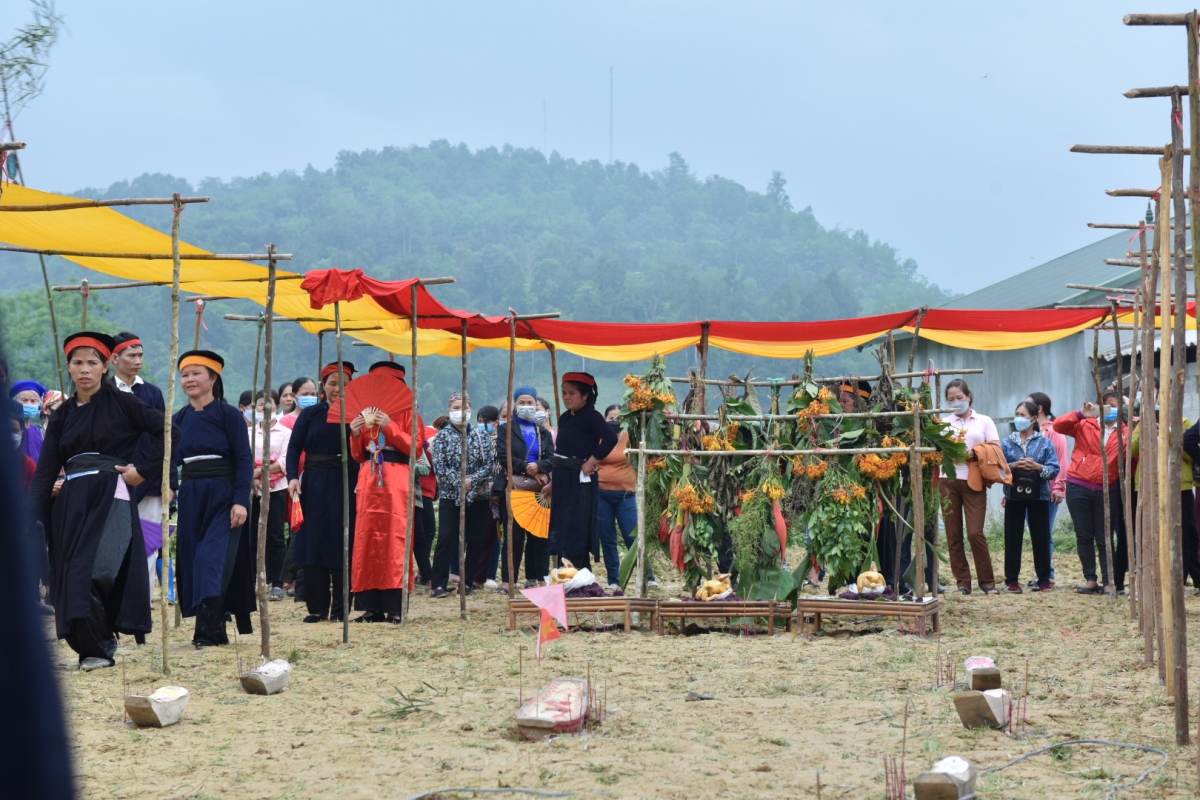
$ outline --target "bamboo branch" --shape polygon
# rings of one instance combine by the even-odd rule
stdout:
[[[776,450],[741,450],[725,451],[645,449],[647,448],[627,449],[627,453],[638,455],[663,456],[731,457],[757,455],[786,457],[807,455],[830,456],[867,454],[916,453],[929,453],[938,452],[936,448],[929,447],[909,448],[911,447],[885,448],[823,448],[799,450],[780,449]]]
[[[47,204],[40,204],[17,206],[12,205],[6,206],[0,204],[0,212],[35,212],[123,206],[146,205],[171,205],[175,203],[184,205],[198,203],[208,203],[210,198],[206,197],[174,198],[137,198],[113,200],[82,200],[70,202]]]
[[[80,251],[57,249],[39,249],[5,245],[0,245],[0,251],[76,258],[104,258],[146,260],[164,260],[173,259],[173,253],[129,253],[94,251]],[[269,261],[269,255],[248,254],[181,253],[178,258],[185,260],[221,260],[244,261]],[[293,254],[279,254],[275,260],[293,260]]]
[[[264,412],[262,422],[262,465],[260,475],[261,492],[257,550],[258,568],[258,599],[260,608],[261,656],[268,661],[271,657],[271,631],[269,610],[270,602],[266,571],[266,551],[270,505],[272,498],[270,482],[271,452],[271,441],[270,434],[274,409],[268,412],[267,407],[272,398],[273,372],[273,313],[275,298],[275,286],[276,269],[274,256],[275,244],[267,245],[270,258],[268,269],[269,279],[265,310],[264,375]]]
[[[1106,190],[1105,193],[1112,197],[1139,197],[1152,198],[1156,196],[1159,190],[1155,189],[1123,188],[1115,189]]]
[[[26,142],[13,142],[0,142],[0,151],[10,151],[24,149],[26,148]]]
[[[947,375],[981,374],[985,371],[981,368],[971,369],[941,370],[937,369],[907,373],[898,373],[891,376],[893,378],[912,378],[938,374]],[[795,386],[805,384],[805,379],[792,379],[777,382],[761,381],[735,382],[739,385],[770,387],[777,386]],[[814,378],[813,383],[831,383],[840,381],[859,380],[875,381],[881,379],[880,374],[870,376],[841,376]],[[704,384],[721,386],[735,384],[733,380],[703,379]],[[671,377],[667,379],[676,383],[691,383],[691,378]]]
[[[1154,13],[1135,13],[1125,15],[1123,19],[1124,24],[1128,26],[1182,26],[1187,25],[1187,13],[1166,14]]]

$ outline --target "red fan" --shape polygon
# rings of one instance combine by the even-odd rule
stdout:
[[[405,423],[409,419],[413,406],[412,392],[395,371],[388,369],[380,369],[350,381],[346,386],[343,394],[346,404],[346,418],[348,423],[368,408],[379,408],[407,430]],[[327,419],[332,424],[340,421],[340,400],[331,404]]]

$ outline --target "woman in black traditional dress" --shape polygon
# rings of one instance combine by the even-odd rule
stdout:
[[[193,644],[198,647],[228,644],[225,623],[226,612],[236,615],[239,633],[250,633],[250,613],[255,609],[254,584],[254,559],[247,536],[243,535],[250,499],[253,464],[244,416],[224,400],[221,376],[225,360],[211,351],[194,350],[181,355],[178,363],[182,388],[190,403],[173,416],[178,435],[173,464],[183,469],[178,497],[177,537],[179,601],[183,617],[196,616]]]
[[[353,363],[342,361],[346,373],[339,372],[337,361],[327,365],[321,372],[321,399],[317,404],[303,409],[296,419],[287,456],[287,474],[292,502],[299,502],[305,515],[295,559],[304,565],[306,603],[309,613],[303,621],[311,624],[327,619],[340,622],[343,617],[343,573],[344,497],[341,466],[342,440],[339,423],[327,423],[330,404],[340,397],[341,387],[352,378],[355,368]],[[351,496],[349,524],[352,535],[356,524],[356,503],[352,496],[358,480],[359,463],[350,457],[348,465]],[[351,434],[347,426],[346,440],[348,453]],[[301,457],[305,462],[301,473]]]
[[[29,495],[52,538],[51,597],[56,614],[56,631],[79,656],[81,670],[113,666],[118,633],[143,635],[151,630],[148,575],[144,565],[145,548],[141,527],[129,490],[162,469],[164,415],[130,394],[121,392],[105,378],[115,341],[108,335],[84,331],[68,337],[63,344],[75,392],[51,418]],[[141,434],[150,434],[150,448],[139,453]],[[67,476],[56,494],[55,485],[63,468]]]
[[[562,399],[567,411],[559,418],[552,477],[552,496],[548,551],[553,556],[568,560],[578,569],[590,568],[592,554],[599,558],[598,481],[596,474],[600,463],[616,446],[619,437],[595,407],[598,392],[594,377],[587,373],[571,372],[563,376]]]

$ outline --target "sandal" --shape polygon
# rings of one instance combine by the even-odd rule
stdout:
[[[985,595],[998,595],[1000,594],[999,590],[994,587],[990,587],[983,590]]]
[[[1103,593],[1103,589],[1098,585],[1090,587],[1086,586],[1076,587],[1075,591],[1080,594],[1093,595],[1098,595]]]
[[[301,622],[308,623],[316,623],[320,622],[324,619],[322,616],[314,614],[308,614]]]
[[[381,620],[383,616],[372,611],[368,611],[358,617],[353,619],[352,622],[359,623],[373,623]]]

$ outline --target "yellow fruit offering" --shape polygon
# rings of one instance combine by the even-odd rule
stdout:
[[[859,594],[863,594],[865,590],[869,590],[873,593],[877,593],[883,590],[886,586],[886,582],[884,578],[877,570],[876,564],[872,562],[870,571],[865,571],[858,576],[857,583],[857,590]]]
[[[697,600],[706,601],[710,601],[732,590],[730,574],[721,574],[710,580],[704,582],[698,589],[695,596]]]

